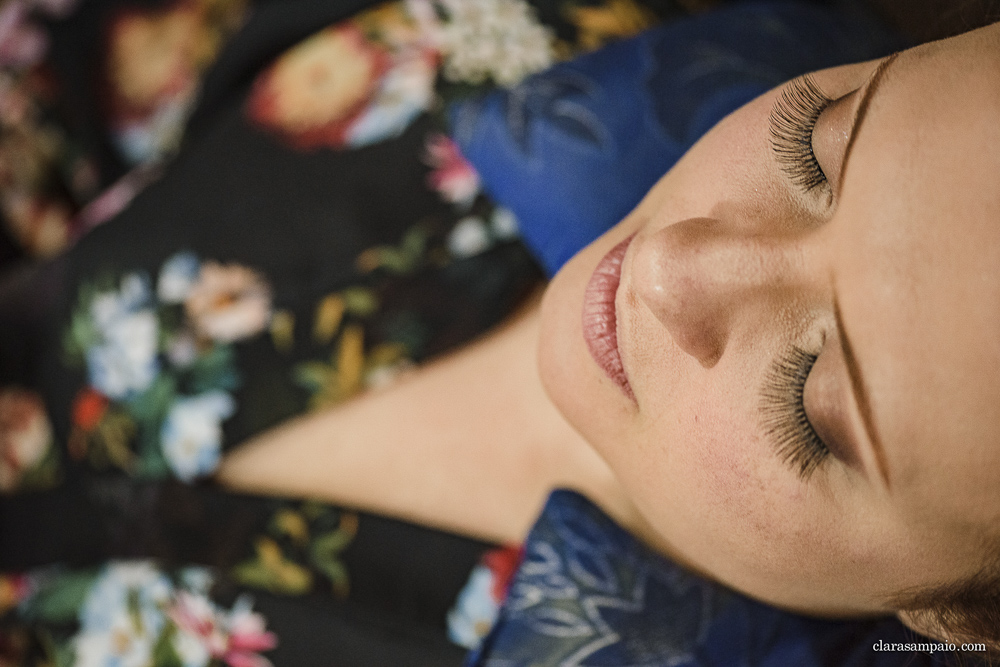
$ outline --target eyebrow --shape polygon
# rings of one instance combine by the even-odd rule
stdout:
[[[885,451],[875,429],[873,415],[869,398],[852,345],[844,327],[843,320],[838,301],[835,296],[834,301],[834,314],[837,328],[856,404],[858,405],[864,427],[874,453],[877,468],[887,487],[890,485]]]
[[[896,60],[901,52],[896,52],[885,58],[871,74],[864,89],[853,120],[841,165],[841,176],[838,183],[838,196],[845,180],[844,176],[847,172],[848,162],[854,145],[873,98],[884,78],[885,73]]]

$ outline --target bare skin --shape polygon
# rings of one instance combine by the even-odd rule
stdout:
[[[522,541],[551,488],[574,488],[595,499],[618,520],[641,533],[646,531],[606,465],[559,413],[544,392],[538,373],[534,348],[538,339],[539,313],[537,297],[503,327],[463,350],[431,363],[385,390],[370,393],[334,409],[297,419],[258,436],[225,458],[215,478],[229,488],[257,493],[319,498],[484,539],[506,542]]]

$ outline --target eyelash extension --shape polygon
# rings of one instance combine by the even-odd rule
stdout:
[[[816,85],[811,77],[807,75],[792,81],[783,91],[775,103],[770,115],[770,127],[771,141],[778,163],[794,184],[802,188],[808,193],[827,184],[828,180],[817,160],[813,148],[812,135],[817,121],[821,113],[832,101]]]
[[[778,456],[787,464],[796,470],[804,481],[826,460],[831,452],[817,434],[806,415],[803,398],[806,380],[818,356],[795,346],[784,356],[778,359],[768,374],[763,387],[761,408],[765,430],[775,445]]]

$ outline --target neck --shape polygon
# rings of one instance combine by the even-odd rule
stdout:
[[[431,363],[387,389],[365,395],[328,411],[309,415],[258,436],[224,459],[216,480],[231,488],[263,494],[317,498],[492,541],[517,542],[523,539],[551,489],[570,487],[587,495],[628,528],[646,532],[609,468],[561,416],[544,392],[535,362],[539,320],[537,298],[504,326],[463,349]]]

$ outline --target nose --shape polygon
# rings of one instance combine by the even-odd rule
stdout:
[[[706,367],[712,367],[722,355],[735,328],[740,323],[764,324],[764,317],[780,317],[782,300],[790,298],[806,282],[801,237],[769,234],[737,229],[711,218],[693,218],[670,225],[641,238],[632,260],[631,279],[633,292],[668,330],[678,346]]]

